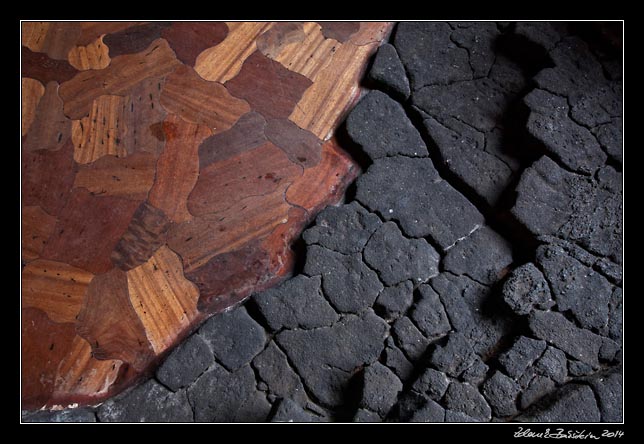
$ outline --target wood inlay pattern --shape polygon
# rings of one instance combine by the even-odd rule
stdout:
[[[387,23],[237,22],[23,22],[22,41],[22,391],[23,408],[98,403],[149,373],[174,345],[209,317],[282,280],[294,268],[293,242],[321,208],[339,200],[359,168],[331,135],[347,108],[357,99],[361,73],[391,26]]]

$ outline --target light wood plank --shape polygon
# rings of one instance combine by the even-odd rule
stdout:
[[[94,275],[86,271],[61,262],[39,259],[26,265],[22,273],[22,307],[31,307],[40,309],[53,321],[58,323],[75,322],[82,305],[87,288]]]
[[[164,246],[159,249],[147,262],[127,272],[129,293],[132,304],[145,329],[148,338],[154,350],[157,354],[162,352],[174,343],[178,336],[198,314],[197,305],[199,293],[195,285],[184,277],[182,263],[178,256],[171,250]]]

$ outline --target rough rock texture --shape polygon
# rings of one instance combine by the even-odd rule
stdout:
[[[316,219],[316,224],[303,233],[303,238],[308,245],[318,244],[331,250],[346,254],[361,252],[373,233],[382,223],[379,217],[369,212],[357,202],[354,201],[348,204],[335,207],[328,207],[319,214]]]
[[[458,275],[463,274],[485,285],[490,285],[498,281],[505,275],[507,268],[512,262],[512,251],[510,243],[500,235],[488,227],[481,227],[465,239],[459,242],[446,253],[443,265],[444,269]]]
[[[427,156],[427,149],[418,131],[409,120],[401,104],[392,99],[385,93],[375,90],[365,96],[358,104],[347,119],[346,124],[348,134],[354,142],[361,146],[368,156],[373,160],[387,156],[401,155],[413,157],[420,157]]]
[[[378,228],[369,240],[364,250],[364,259],[367,264],[376,270],[383,283],[389,287],[405,280],[411,280],[416,283],[424,282],[438,274],[438,268],[439,254],[423,239],[408,239],[404,237],[395,223],[387,222]]]
[[[393,320],[398,318],[406,312],[413,302],[413,285],[412,281],[408,280],[400,283],[394,286],[387,287],[382,290],[374,304],[374,308],[377,313],[382,313],[382,316],[387,320]]]
[[[271,407],[263,393],[257,390],[253,371],[247,364],[231,373],[218,364],[214,364],[211,368],[198,379],[188,390],[188,397],[195,413],[194,420],[200,422],[257,422],[266,420]]]
[[[200,328],[199,333],[212,350],[215,358],[231,371],[236,370],[246,364],[263,349],[266,342],[266,334],[259,324],[249,316],[245,308],[241,307],[237,309],[212,318]]]
[[[159,368],[156,373],[157,379],[164,385],[174,391],[187,386],[192,383],[210,366],[214,359],[213,355],[207,344],[200,335],[193,335],[173,351]]]
[[[274,413],[269,420],[272,422],[306,423],[315,422],[320,422],[320,418],[304,410],[299,404],[288,398],[285,398],[280,400]]]
[[[97,419],[117,418],[187,418],[195,421],[488,422],[618,422],[622,419],[623,361],[621,86],[621,52],[605,36],[622,34],[600,24],[400,22],[391,43],[381,48],[367,77],[374,87],[348,116],[347,135],[367,153],[366,168],[355,184],[355,201],[323,210],[302,236],[306,247],[303,272],[253,297],[250,304],[213,319],[164,362],[155,380],[99,409]]]
[[[514,415],[517,411],[516,401],[521,389],[519,385],[509,377],[498,371],[497,371],[483,384],[482,393],[488,401],[495,415],[502,417]]]
[[[546,400],[530,409],[530,411],[518,417],[519,421],[532,422],[599,422],[601,418],[593,392],[590,387],[584,385],[574,384],[568,384],[558,391],[553,397]]]
[[[339,317],[321,293],[321,276],[308,277],[300,275],[258,295],[254,299],[263,317],[273,331],[278,331],[284,328],[292,329],[297,327],[307,329],[332,325]]]
[[[596,255],[605,256],[614,262],[621,263],[622,245],[622,198],[621,175],[610,167],[604,167],[606,175],[599,175],[600,180],[566,171],[549,158],[544,156],[533,165],[525,170],[517,187],[517,201],[511,212],[533,235],[551,235],[565,238],[578,244]]]
[[[402,102],[410,96],[410,85],[403,65],[394,46],[385,42],[378,50],[374,59],[370,70],[366,78],[371,81],[379,88],[388,93],[394,98]]]
[[[429,237],[444,250],[451,246],[458,240],[467,236],[484,223],[483,217],[472,203],[440,177],[430,158],[415,159],[401,156],[378,159],[369,168],[365,174],[358,179],[356,198],[368,208],[380,214],[384,219],[397,221],[406,235],[412,237]]]
[[[548,284],[540,270],[533,263],[528,263],[513,270],[503,284],[502,293],[504,300],[513,311],[519,315],[525,315],[530,313],[534,308],[548,310],[554,303],[551,299],[550,290]]]
[[[193,412],[187,399],[186,390],[174,393],[165,388],[154,380],[150,380],[124,394],[105,402],[97,411],[97,416],[101,422],[190,422],[194,420]]]
[[[362,395],[360,403],[360,407],[375,412],[382,417],[386,417],[390,410],[397,401],[398,393],[402,391],[403,385],[393,372],[383,365],[377,362],[366,367],[364,371]]]
[[[314,245],[307,249],[307,257],[304,272],[310,276],[322,275],[322,286],[325,294],[335,309],[342,312],[358,313],[373,304],[383,286],[376,273],[364,264],[361,254],[344,255],[325,248]]]
[[[373,362],[377,359],[384,346],[384,341],[388,328],[387,324],[369,310],[360,317],[353,315],[347,315],[331,327],[324,327],[313,330],[289,330],[279,333],[276,337],[276,341],[282,347],[309,389],[324,404],[331,407],[341,405],[344,399],[343,393],[352,374],[359,366]]]

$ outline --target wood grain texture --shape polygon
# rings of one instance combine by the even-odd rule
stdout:
[[[360,170],[349,154],[340,147],[333,137],[324,144],[320,163],[316,166],[305,170],[301,180],[294,183],[287,189],[285,197],[288,202],[304,209],[314,214],[330,203],[340,198],[346,188],[359,174]],[[312,186],[328,190],[328,195],[324,200],[316,199],[314,194],[310,192]],[[330,170],[334,174],[329,174]]]
[[[85,45],[77,46],[73,47],[69,52],[67,58],[69,62],[72,66],[80,71],[91,70],[97,70],[106,68],[109,64],[111,60],[108,48],[103,42],[101,35],[97,39]]]
[[[127,362],[141,372],[154,357],[154,353],[148,340],[142,323],[133,307],[129,297],[128,284],[128,278],[125,272],[116,268],[104,274],[98,275],[91,281],[87,290],[87,296],[78,317],[77,328],[78,334],[91,345],[94,356],[98,359],[115,359]]]
[[[51,321],[59,323],[74,323],[81,308],[84,296],[93,274],[65,263],[39,259],[30,263],[22,270],[22,303],[23,307],[37,308],[43,311]]]
[[[51,321],[44,312],[35,308],[23,308],[21,312],[22,323],[21,342],[21,396],[23,404],[27,406],[37,405],[41,406],[49,403],[55,386],[55,377],[57,369],[60,363],[68,354],[76,334],[74,323],[59,324]]]
[[[272,119],[268,121],[265,132],[267,138],[274,144],[283,150],[292,162],[300,165],[304,168],[310,168],[320,163],[322,142],[313,134],[300,128],[288,119]]]
[[[188,199],[188,209],[192,215],[197,216],[222,212],[237,203],[242,199],[252,196],[260,196],[272,193],[278,190],[284,191],[289,184],[302,174],[302,168],[290,161],[283,150],[268,142],[254,149],[212,164],[205,168],[201,169],[198,181]],[[263,158],[262,163],[252,162],[255,158]],[[213,194],[212,189],[220,189],[222,193]]]
[[[136,22],[132,21],[112,22],[108,21],[94,22],[88,21],[90,22],[80,22],[81,33],[77,41],[77,45],[87,45],[102,35],[116,33],[134,26],[147,23],[145,22]]]
[[[90,343],[76,334],[67,354],[58,366],[52,395],[53,403],[65,405],[79,399],[91,403],[108,394],[110,389],[117,381],[123,362],[115,359],[99,360],[94,357]]]
[[[79,72],[66,60],[54,60],[50,58],[45,54],[34,52],[23,46],[21,54],[22,70],[22,76],[32,78],[38,80],[44,84],[54,81],[61,83],[65,82],[73,78]]]
[[[113,95],[102,95],[93,100],[89,115],[79,120],[72,120],[71,135],[74,146],[74,160],[81,164],[91,163],[104,156],[111,155],[119,157],[127,156],[127,151],[123,140],[126,130],[124,117],[126,102],[124,97]]]
[[[126,157],[120,158],[109,156],[105,156],[90,164],[81,166],[76,175],[73,188],[83,188],[89,191],[93,196],[113,196],[140,201],[145,200],[154,182],[156,159],[151,153],[137,153]]]
[[[204,80],[191,68],[187,66],[181,66],[168,76],[161,97],[161,105],[170,112],[180,116],[185,120],[189,122],[210,127],[213,133],[223,132],[229,128],[244,114],[250,111],[250,107],[245,101],[232,96],[224,86],[218,83]]]
[[[254,111],[258,112],[266,118],[287,118],[304,93],[313,84],[309,79],[295,72],[290,71],[278,63],[265,56],[257,50],[246,59],[238,75],[224,84],[233,96],[245,99],[250,105]]]
[[[167,112],[161,105],[161,96],[165,81],[163,77],[151,77],[141,81],[137,86],[131,88],[125,100],[124,113],[125,132],[123,136],[123,143],[128,153],[146,152],[157,156],[163,151],[165,144],[165,138],[162,128]]]
[[[34,120],[23,142],[23,147],[26,151],[49,150],[58,150],[67,143],[71,133],[71,124],[65,116],[63,112],[63,103],[58,94],[59,86],[56,82],[52,81],[47,84],[43,95],[36,108]]]
[[[236,76],[240,70],[244,62],[257,48],[256,40],[261,34],[269,29],[273,24],[265,22],[226,22],[229,32],[225,39],[219,44],[205,50],[198,56],[194,67],[196,71],[203,79],[223,83]]]
[[[89,114],[94,100],[103,95],[127,95],[144,80],[151,78],[157,78],[168,74],[178,67],[180,63],[166,41],[162,39],[157,39],[147,49],[139,53],[114,57],[106,69],[95,71],[83,71],[70,80],[62,84],[59,93],[65,104],[65,114],[72,119],[79,119]]]
[[[56,218],[48,214],[38,206],[24,206],[22,210],[22,259],[23,263],[27,263],[38,258],[42,251],[55,227],[56,222]]]
[[[145,202],[140,205],[134,214],[129,226],[117,244],[111,255],[111,259],[116,266],[126,271],[136,267],[144,263],[162,246],[166,243],[165,235],[169,227],[169,221],[162,211]]]
[[[184,277],[182,263],[178,256],[168,248],[164,246],[157,250],[155,254],[145,263],[129,271],[127,275],[130,298],[133,306],[144,327],[146,334],[155,353],[160,354],[173,344],[179,336],[190,324],[197,315],[197,302],[199,293],[195,285]]]
[[[174,51],[178,59],[187,66],[194,67],[198,56],[206,49],[217,45],[225,39],[228,33],[228,26],[222,22],[174,22],[171,26],[163,30],[161,34],[168,42]]]
[[[279,225],[287,222],[288,211],[290,207],[284,200],[283,191],[279,190],[268,195],[248,197],[228,208],[225,212],[209,214],[172,227],[168,233],[168,246],[181,256],[186,272],[190,272],[202,265],[214,256],[239,249],[245,244],[255,239],[264,237]]]
[[[60,214],[54,231],[43,251],[42,257],[47,259],[64,262],[96,274],[108,272],[113,266],[110,257],[115,246],[127,228],[140,202],[135,200],[111,196],[96,196],[86,189],[82,188],[75,188],[72,192],[67,203]]]
[[[358,46],[374,44],[379,44],[388,37],[392,30],[394,23],[392,22],[361,22],[359,30],[349,39],[349,42]]]
[[[23,77],[21,80],[21,95],[22,101],[21,116],[22,136],[26,135],[35,117],[37,107],[41,99],[45,92],[45,88],[42,83],[34,79]]]
[[[318,75],[314,84],[306,91],[289,117],[289,119],[302,128],[308,130],[322,140],[327,140],[338,123],[343,119],[349,105],[355,98],[358,92],[358,79],[362,76],[367,59],[376,49],[376,45],[356,46],[346,42],[334,52],[333,59]]]
[[[150,22],[152,23],[141,24],[129,27],[119,31],[108,34],[104,39],[105,44],[109,50],[109,55],[113,58],[122,55],[136,53],[143,51],[153,42],[161,37],[162,31],[171,25],[169,22]]]
[[[274,60],[277,55],[283,51],[286,46],[303,41],[307,37],[302,22],[281,22],[275,24],[269,29],[257,38],[257,49],[264,55]]]
[[[197,285],[200,295],[198,306],[199,310],[209,313],[215,313],[232,304],[236,300],[241,300],[248,296],[251,292],[265,281],[270,279],[268,271],[270,261],[268,253],[260,248],[260,241],[254,240],[236,250],[223,253],[210,258],[204,265],[191,271],[187,271],[186,276]]]
[[[75,22],[71,24],[53,23],[27,25],[22,48],[23,108],[22,182],[23,352],[29,352],[30,362],[23,362],[23,408],[36,409],[46,405],[96,404],[136,382],[203,320],[280,281],[293,270],[295,255],[291,245],[322,207],[337,202],[359,168],[332,138],[324,142],[357,94],[360,73],[388,24],[340,23],[321,27],[318,23],[224,22]]]
[[[360,29],[360,22],[336,21],[327,21],[325,22],[318,22],[321,27],[321,31],[325,38],[333,39],[341,43],[345,42]]]
[[[72,189],[78,167],[73,158],[74,153],[72,143],[69,139],[66,145],[57,151],[43,150],[31,152],[24,151],[22,157],[22,175],[21,180],[22,202],[24,206],[40,206],[44,211],[53,216],[57,216],[67,201]]]
[[[41,52],[45,53],[51,58],[57,60],[66,60],[69,52],[75,45],[81,33],[81,28],[79,22],[22,22],[22,45],[30,49],[35,52]]]
[[[200,168],[204,169],[215,162],[219,162],[260,146],[267,141],[264,131],[267,122],[261,114],[254,112],[249,112],[240,118],[233,127],[226,131],[212,136],[203,141],[198,150]]]
[[[269,57],[282,64],[285,68],[303,75],[308,78],[314,81],[319,72],[331,62],[334,53],[339,45],[337,41],[332,39],[328,39],[322,34],[320,25],[314,22],[307,22],[302,26],[306,37],[300,42],[285,46],[275,55],[271,54]]]
[[[149,202],[164,212],[171,221],[178,223],[192,219],[187,207],[187,198],[194,187],[199,176],[199,148],[204,139],[212,135],[212,131],[208,127],[186,122],[177,116],[171,113],[163,123],[163,129],[166,141],[165,149],[160,156],[156,165],[156,175],[154,183],[149,193]]]

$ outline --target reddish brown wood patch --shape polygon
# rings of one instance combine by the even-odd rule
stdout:
[[[355,163],[330,137],[345,110],[359,94],[359,75],[384,35],[383,24],[336,23],[208,22],[163,23],[115,22],[32,22],[24,24],[22,55],[22,298],[23,408],[34,409],[52,405],[95,404],[133,383],[203,320],[280,281],[292,271],[295,259],[291,244],[322,207],[337,202],[358,171]]]

